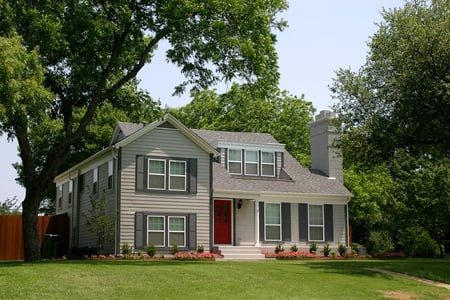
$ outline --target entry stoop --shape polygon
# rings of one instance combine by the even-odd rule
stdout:
[[[252,246],[220,246],[219,248],[223,257],[224,260],[264,260],[265,258],[264,254],[262,253],[260,249]]]

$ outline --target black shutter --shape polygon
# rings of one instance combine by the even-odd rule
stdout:
[[[333,205],[327,204],[325,204],[324,207],[324,215],[325,235],[325,241],[328,242],[332,242],[334,239],[333,220]]]
[[[290,242],[291,240],[291,204],[289,203],[281,203],[282,229],[282,241],[286,242]]]
[[[196,194],[197,192],[197,159],[189,159],[189,167],[188,165],[189,171],[189,188],[188,192],[191,194]]]
[[[260,241],[264,241],[265,234],[264,229],[265,229],[265,225],[264,220],[265,220],[264,215],[264,202],[259,202],[259,233]]]
[[[301,203],[298,205],[299,209],[299,241],[303,242],[307,242],[308,240],[308,205],[304,203]]]
[[[146,220],[145,216],[143,212],[136,212],[135,217],[135,248],[143,250],[145,248],[146,240],[145,235],[146,229],[145,231],[146,225]]]
[[[190,250],[195,250],[197,246],[196,231],[196,214],[188,214],[188,231],[187,229],[188,237],[188,245],[187,245]]]
[[[136,190],[139,191],[144,191],[145,187],[145,181],[144,168],[145,160],[144,156],[137,156],[136,159]]]

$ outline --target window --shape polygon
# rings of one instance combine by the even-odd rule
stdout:
[[[245,175],[257,175],[259,174],[258,169],[258,151],[249,150],[245,150]]]
[[[93,171],[93,194],[97,194],[98,192],[98,168],[94,168]]]
[[[147,244],[152,244],[158,247],[164,247],[165,245],[165,217],[163,216],[148,216],[147,223]]]
[[[150,159],[148,161],[148,189],[163,190],[167,189],[166,188],[166,182],[165,178],[166,170],[166,161],[164,160]]]
[[[228,167],[229,173],[234,174],[242,174],[242,150],[230,149],[228,151]]]
[[[170,216],[168,217],[169,225],[169,233],[168,231],[169,241],[168,246],[174,245],[175,244],[181,247],[185,247],[186,244],[185,239],[185,217],[176,217]]]
[[[324,225],[323,210],[323,206],[321,205],[309,205],[308,208],[308,218],[309,236],[309,240],[312,241],[324,241]]]
[[[273,152],[262,152],[261,155],[261,175],[264,176],[275,176],[275,156]]]
[[[69,190],[68,199],[68,203],[70,206],[72,202],[73,192],[73,180],[69,180]]]
[[[266,203],[265,206],[265,240],[273,241],[277,241],[281,240],[281,208],[280,204],[272,203]]]
[[[186,189],[186,162],[184,161],[176,161],[173,160],[169,161],[169,190],[185,191]]]
[[[113,187],[113,162],[112,160],[108,162],[108,188],[110,191]]]
[[[61,185],[59,186],[58,187],[58,193],[57,191],[58,195],[57,200],[58,209],[62,209],[62,200],[63,190],[63,186]]]

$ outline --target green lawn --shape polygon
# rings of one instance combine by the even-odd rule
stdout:
[[[170,261],[140,261],[65,261],[45,262],[33,264],[15,263],[0,263],[0,299],[193,299],[355,299],[386,299],[394,297],[398,299],[450,299],[450,290],[420,283],[410,279],[371,272],[363,268],[381,268],[429,277],[450,283],[450,260],[405,260],[383,261],[334,261],[316,260],[288,261],[234,262],[192,262]]]

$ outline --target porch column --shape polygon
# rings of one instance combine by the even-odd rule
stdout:
[[[255,222],[254,220],[255,226],[255,231],[254,229],[255,235],[255,246],[259,247],[260,246],[259,235],[259,208],[258,201],[256,200],[252,200],[254,203],[255,215],[254,213],[255,218]]]

